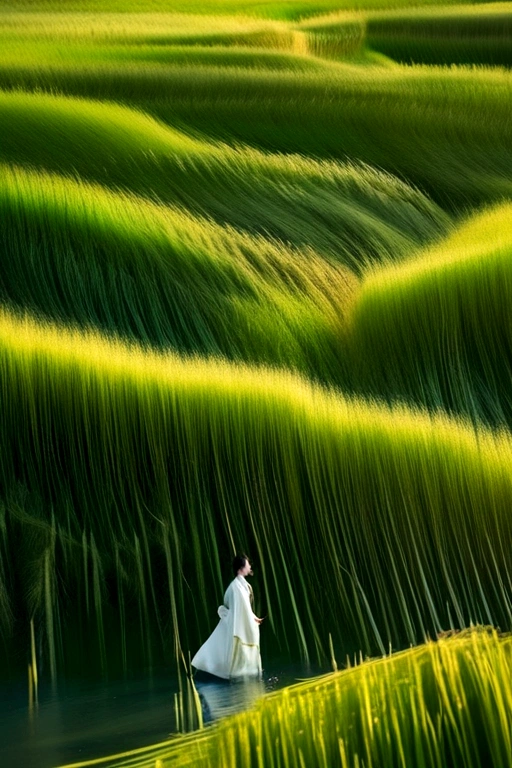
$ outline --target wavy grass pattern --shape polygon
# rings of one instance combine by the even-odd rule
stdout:
[[[356,158],[406,178],[436,198],[444,206],[460,207],[485,202],[510,194],[509,179],[511,164],[507,105],[510,98],[512,75],[501,71],[446,70],[431,68],[360,67],[338,64],[331,75],[311,72],[303,73],[192,67],[96,65],[85,64],[79,69],[63,66],[43,68],[9,67],[0,73],[0,86],[53,90],[98,99],[113,99],[122,94],[123,99],[184,130],[233,144],[244,142],[265,150],[300,153],[322,158]],[[399,146],[392,138],[400,135]]]
[[[76,57],[79,67],[73,63],[30,63],[30,36],[10,34],[27,64],[13,63],[11,56],[0,69],[0,85],[4,88],[36,89],[98,99],[117,100],[138,107],[188,133],[233,144],[248,143],[265,150],[300,153],[317,158],[355,158],[393,173],[422,188],[445,207],[461,209],[509,195],[511,164],[508,111],[512,82],[510,73],[496,69],[449,69],[430,67],[371,66],[329,61],[324,69],[303,71],[164,64],[96,61],[87,55],[87,49]],[[90,44],[91,32],[86,24],[82,34]],[[121,26],[123,38],[127,36],[128,21]]]
[[[288,366],[325,379],[334,378],[342,360],[339,339],[343,319],[357,283],[351,271],[325,261],[310,250],[301,252],[197,218],[179,209],[156,204],[137,197],[51,175],[5,169],[0,187],[0,207],[3,222],[2,239],[5,254],[0,282],[3,301],[21,309],[29,309],[49,318],[101,329],[159,347],[206,355],[221,354],[228,358]]]
[[[193,213],[257,234],[278,238],[298,247],[309,246],[333,261],[343,262],[358,272],[365,263],[397,257],[445,232],[451,222],[447,215],[418,191],[386,174],[353,164],[315,161],[297,156],[274,156],[248,149],[234,149],[192,139],[136,111],[113,104],[98,104],[93,101],[17,93],[0,93],[0,129],[5,137],[0,150],[0,158],[6,163],[16,163],[61,173],[72,174],[116,188],[122,187],[143,196],[186,208]]]
[[[512,495],[510,282],[512,170],[509,51],[510,3],[409,7],[399,0],[291,2],[176,1],[116,0],[101,14],[99,0],[22,0],[0,13],[0,627],[3,645],[2,675],[27,669],[53,679],[84,668],[106,676],[187,658],[212,628],[234,550],[248,550],[255,563],[256,610],[269,614],[262,637],[264,657],[322,661],[355,654],[382,655],[476,623],[512,629]],[[502,767],[510,762],[510,638],[479,631],[406,652],[268,697],[259,707],[202,735],[110,761],[128,765],[249,765]]]
[[[389,392],[430,405],[465,412],[477,423],[482,420],[497,424],[511,425],[512,413],[509,387],[512,376],[511,351],[512,345],[509,311],[512,294],[511,273],[512,239],[511,233],[512,209],[509,202],[472,217],[444,242],[406,262],[399,269],[387,268],[368,274],[351,315],[351,342],[356,357],[360,360],[357,379],[367,382],[372,391]]]

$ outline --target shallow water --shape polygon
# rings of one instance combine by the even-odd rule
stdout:
[[[60,683],[54,689],[49,685],[40,685],[38,705],[29,709],[26,683],[5,684],[0,686],[0,768],[49,768],[137,748],[166,739],[176,731],[174,695],[178,690],[177,680],[167,670],[141,677],[107,682],[71,681]],[[277,666],[265,671],[263,680],[232,683],[207,679],[197,679],[196,686],[201,699],[205,724],[250,707],[260,697],[271,691],[325,670],[293,666]]]

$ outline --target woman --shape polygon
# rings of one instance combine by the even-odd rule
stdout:
[[[247,677],[261,677],[261,660],[259,644],[259,626],[263,620],[255,615],[252,609],[253,597],[252,588],[245,577],[252,574],[250,562],[246,555],[242,554],[236,556],[233,561],[233,572],[235,577],[226,590],[223,603],[218,609],[220,620],[212,634],[195,655],[191,663],[197,669],[224,679],[233,679]]]

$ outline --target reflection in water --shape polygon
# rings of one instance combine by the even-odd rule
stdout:
[[[88,759],[97,758],[148,745],[167,739],[176,729],[174,698],[178,688],[177,679],[169,675],[168,670],[155,670],[152,675],[130,679],[104,682],[64,681],[54,688],[40,683],[39,690],[39,704],[30,713],[26,681],[0,685],[0,768],[49,768]],[[293,683],[298,679],[325,671],[293,665],[287,665],[267,671],[264,679],[235,682],[222,681],[211,676],[196,677],[194,681],[202,702],[204,722],[208,723],[249,708],[264,694]]]
[[[265,684],[262,680],[254,679],[243,680],[235,682],[223,681],[215,681],[212,677],[212,681],[196,681],[195,685],[201,701],[204,724],[210,723],[222,717],[235,714],[252,706],[258,698],[264,695],[267,689]]]

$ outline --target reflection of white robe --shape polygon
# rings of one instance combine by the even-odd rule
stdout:
[[[230,685],[224,680],[195,681],[195,686],[200,698],[203,712],[204,723],[210,723],[220,718],[235,714],[250,708],[266,691],[263,679],[256,677],[244,678],[232,681]]]
[[[257,676],[261,676],[261,660],[259,646],[259,627],[251,606],[251,597],[252,589],[243,576],[238,575],[229,585],[224,596],[224,604],[218,608],[220,620],[216,628],[192,659],[192,665],[198,669],[225,679]]]

